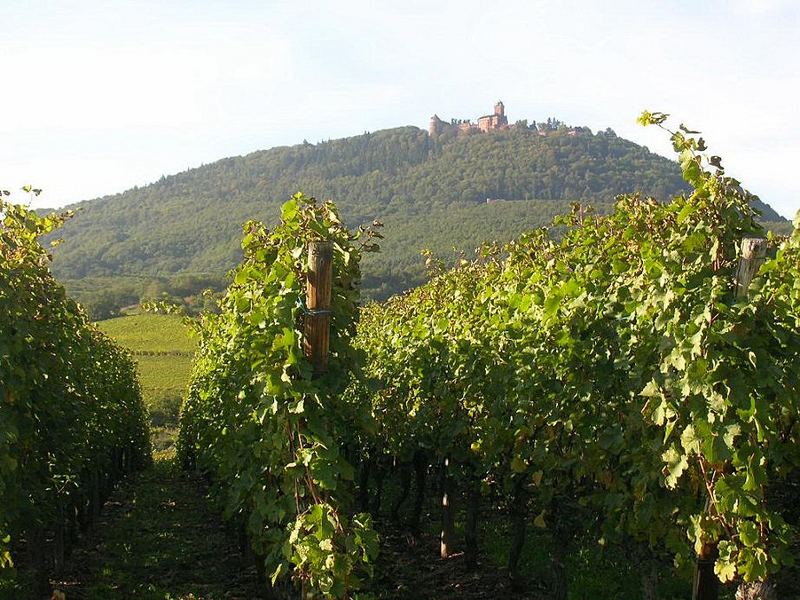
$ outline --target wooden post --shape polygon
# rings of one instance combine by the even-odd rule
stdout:
[[[748,289],[752,280],[765,260],[767,245],[767,240],[763,238],[743,238],[741,244],[741,255],[736,276],[736,297],[746,297]]]
[[[738,587],[735,596],[735,600],[778,600],[777,591],[771,580],[747,583],[742,581]]]
[[[332,242],[328,241],[309,242],[308,253],[307,295],[306,299],[307,311],[304,321],[304,353],[313,365],[315,375],[327,371],[330,334],[330,312],[332,277],[332,262],[333,251]]]
[[[450,469],[450,456],[444,458],[441,474],[442,514],[442,520],[440,540],[440,558],[448,558],[454,551],[454,513],[452,504],[453,498],[452,482],[449,471]]]
[[[410,525],[410,529],[415,539],[419,534],[420,521],[425,497],[426,482],[428,469],[428,458],[422,450],[418,449],[414,453],[413,460],[415,479],[415,497],[413,511]]]
[[[717,600],[719,595],[719,581],[714,572],[714,565],[718,555],[717,544],[704,544],[701,553],[696,560],[693,587],[693,600]]]
[[[741,254],[736,275],[736,298],[746,298],[750,284],[766,258],[767,240],[763,238],[743,238],[741,242]],[[693,600],[717,600],[719,593],[719,582],[714,572],[714,564],[718,556],[718,549],[716,544],[705,544],[696,562],[693,589]],[[708,498],[706,504],[706,510],[710,509]]]
[[[763,238],[743,238],[741,246],[741,256],[737,272],[737,297],[742,298],[747,296],[748,289],[752,280],[766,259],[767,240]],[[736,600],[777,600],[777,592],[773,582],[767,580],[753,583],[740,582],[735,595]]]

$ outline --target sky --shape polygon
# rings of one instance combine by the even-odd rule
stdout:
[[[478,118],[502,98],[509,120],[557,118],[569,124],[616,130],[617,134],[671,157],[671,148],[665,133],[634,123],[643,109],[670,113],[675,121],[702,131],[712,153],[721,155],[729,173],[790,219],[800,208],[800,123],[795,113],[800,96],[800,2],[793,0],[694,0],[690,2],[532,0],[502,2],[389,0],[312,2],[174,0],[154,2],[0,0],[0,189],[18,190],[28,183],[44,190],[33,206],[58,206],[113,193],[225,157],[283,145],[332,139],[403,125],[425,127],[434,112],[443,118]]]

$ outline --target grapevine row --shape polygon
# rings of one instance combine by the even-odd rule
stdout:
[[[666,563],[695,572],[695,588],[733,581],[745,587],[767,582],[793,560],[790,547],[797,535],[774,491],[800,467],[798,377],[800,338],[800,231],[784,241],[770,239],[771,253],[752,284],[736,286],[742,238],[764,235],[751,206],[752,196],[724,172],[717,156],[706,157],[704,141],[682,126],[671,135],[685,177],[694,191],[665,205],[637,195],[620,196],[611,215],[598,216],[578,205],[553,228],[535,231],[502,248],[485,247],[478,259],[445,271],[429,256],[433,276],[428,284],[381,304],[358,308],[359,257],[365,247],[341,223],[334,207],[297,195],[283,207],[281,222],[272,232],[258,222],[246,225],[245,256],[216,315],[205,315],[198,325],[201,343],[181,421],[180,457],[206,474],[227,516],[236,523],[278,592],[289,578],[309,597],[348,597],[370,575],[378,543],[367,512],[379,513],[386,475],[399,474],[400,491],[390,510],[394,519],[415,487],[409,527],[418,534],[431,473],[438,474],[442,503],[442,556],[451,555],[456,547],[453,499],[464,500],[464,548],[468,566],[475,567],[480,550],[479,525],[488,506],[502,508],[512,516],[509,568],[516,581],[528,523],[550,533],[553,541],[551,598],[567,598],[567,556],[580,542],[620,548],[642,567],[645,597],[653,597],[657,573]],[[316,375],[303,352],[307,243],[316,240],[333,241],[334,265],[330,370]],[[645,113],[641,122],[662,126],[666,115]]]
[[[0,200],[0,416],[0,589],[43,590],[47,584],[46,574],[59,570],[75,536],[95,517],[115,482],[124,474],[147,464],[150,452],[146,415],[132,359],[91,324],[83,310],[65,295],[64,289],[54,280],[49,270],[50,257],[37,238],[54,230],[64,219],[56,215],[41,217],[29,209]],[[18,577],[14,564],[25,567]]]
[[[352,513],[352,469],[344,454],[356,416],[340,397],[360,361],[352,345],[358,301],[359,257],[364,246],[341,223],[334,206],[298,194],[283,206],[280,225],[271,231],[257,221],[246,224],[243,245],[245,260],[232,274],[233,281],[220,304],[220,314],[204,314],[198,325],[200,343],[188,395],[182,411],[179,450],[182,461],[206,474],[227,517],[238,527],[276,591],[291,588],[291,580],[308,594],[343,597],[370,574],[378,543],[368,515]],[[330,357],[326,374],[316,374],[303,352],[303,326],[309,241],[332,241],[334,279],[332,284]]]
[[[566,555],[579,539],[593,538],[603,546],[616,545],[645,565],[673,560],[680,568],[697,564],[696,587],[737,580],[745,587],[767,580],[793,559],[789,548],[797,533],[783,518],[784,512],[772,493],[800,466],[798,384],[800,231],[783,243],[760,270],[760,274],[744,295],[735,285],[742,238],[763,235],[750,204],[751,196],[733,179],[726,176],[717,157],[704,157],[705,143],[683,127],[671,135],[686,179],[694,191],[665,205],[636,195],[620,197],[612,214],[600,218],[579,207],[559,222],[558,237],[543,228],[499,250],[486,248],[481,259],[435,275],[427,285],[363,311],[356,343],[368,356],[366,372],[373,384],[353,383],[351,401],[374,420],[362,438],[364,488],[370,483],[369,471],[385,471],[390,463],[417,474],[417,493],[424,485],[427,465],[437,465],[443,497],[442,556],[453,552],[452,498],[457,488],[465,500],[465,550],[472,565],[478,550],[476,534],[482,495],[506,507],[513,520],[509,568],[515,573],[528,521],[551,533],[553,542],[551,598],[567,598]],[[662,125],[665,114],[644,114],[644,123]],[[417,525],[421,503],[417,501],[411,529]],[[379,493],[383,474],[375,474],[375,493]]]

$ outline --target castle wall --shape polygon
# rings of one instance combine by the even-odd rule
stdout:
[[[478,121],[478,128],[483,132],[487,132],[500,129],[507,127],[508,123],[507,118],[503,115],[485,115],[487,116],[480,117]]]
[[[460,133],[466,133],[476,131],[485,132],[508,128],[508,120],[504,113],[504,107],[501,102],[496,105],[494,114],[482,116],[478,119],[477,124],[472,123],[468,120],[460,123],[448,123],[441,120],[436,114],[431,118],[429,129],[429,135],[435,136],[454,128]]]

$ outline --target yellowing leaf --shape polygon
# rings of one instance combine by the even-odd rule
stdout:
[[[733,580],[736,575],[736,567],[735,563],[729,562],[720,558],[715,562],[714,571],[720,581],[724,583]]]
[[[520,473],[524,472],[527,468],[525,461],[517,455],[512,460],[510,465],[513,472]]]
[[[685,470],[688,466],[688,461],[686,456],[678,451],[674,445],[662,455],[662,458],[667,464],[665,468],[665,482],[668,488],[674,489],[678,481]]]

